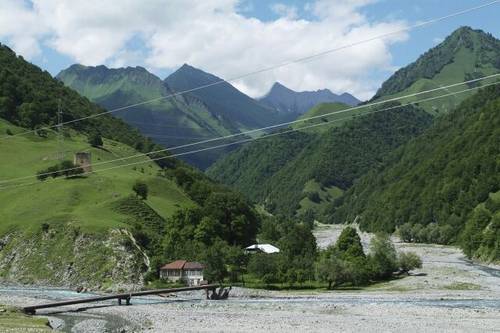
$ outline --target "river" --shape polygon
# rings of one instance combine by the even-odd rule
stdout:
[[[419,244],[395,243],[399,251],[415,251],[422,257],[424,265],[420,272],[426,274],[412,276],[356,291],[300,291],[280,292],[234,288],[228,301],[208,301],[204,299],[204,292],[180,293],[171,299],[154,296],[132,298],[132,306],[117,306],[116,300],[83,306],[73,306],[55,310],[49,309],[40,311],[40,315],[48,316],[53,326],[64,332],[122,332],[138,331],[159,332],[172,331],[211,332],[215,331],[246,332],[278,332],[303,331],[330,332],[334,330],[349,332],[396,331],[454,332],[458,331],[477,332],[499,331],[500,325],[500,269],[476,264],[466,260],[460,250],[453,247]],[[0,287],[0,303],[22,306],[27,304],[89,296],[94,294],[80,294],[70,290],[15,287]]]

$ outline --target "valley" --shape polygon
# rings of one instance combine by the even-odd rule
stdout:
[[[173,331],[216,331],[220,330],[241,331],[261,331],[270,329],[277,332],[287,332],[291,329],[327,332],[333,327],[347,331],[367,332],[388,329],[422,330],[448,332],[461,331],[475,332],[494,331],[500,323],[500,267],[487,267],[474,264],[464,259],[463,253],[455,247],[421,244],[408,244],[395,239],[397,249],[416,251],[423,258],[423,267],[410,276],[355,290],[321,291],[267,291],[250,289],[234,288],[230,299],[224,302],[202,300],[205,295],[200,292],[187,295],[183,293],[171,298],[147,297],[135,299],[130,307],[120,307],[106,302],[89,308],[84,312],[77,311],[77,307],[73,307],[73,311],[59,314],[56,310],[44,312],[41,317],[48,316],[52,326],[64,332],[81,332],[99,327],[111,330],[145,330],[161,333],[166,325]],[[0,303],[16,305],[41,302],[45,300],[75,297],[77,293],[61,290],[20,289],[13,287],[2,287],[0,295]],[[322,225],[315,232],[319,246],[323,247],[336,240],[342,227]],[[368,244],[371,234],[361,233],[363,244]]]
[[[332,332],[494,332],[500,327],[500,44],[497,21],[489,22],[500,0],[457,9],[455,1],[432,8],[423,2],[413,7],[403,2],[313,0],[263,4],[241,1],[159,1],[143,4],[133,0],[117,5],[106,0],[100,6],[79,2],[36,1],[0,2],[0,40],[0,332]]]

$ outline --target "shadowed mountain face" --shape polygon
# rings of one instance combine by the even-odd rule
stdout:
[[[321,103],[329,103],[338,102],[352,106],[357,105],[360,101],[353,96],[347,93],[339,95],[333,93],[329,90],[325,89],[314,91],[309,91],[297,92],[292,90],[277,82],[276,82],[267,95],[258,100],[263,104],[275,109],[282,113],[293,114],[299,115],[303,114],[313,107]]]
[[[74,65],[58,74],[57,78],[76,91],[109,110],[147,101],[153,102],[135,106],[112,114],[139,129],[146,136],[150,137],[156,142],[166,147],[178,146],[239,132],[244,130],[267,126],[279,122],[281,119],[278,113],[271,109],[263,106],[227,83],[219,84],[205,89],[171,97],[172,94],[221,81],[221,79],[185,64],[164,81],[141,67],[132,67],[113,69],[102,66],[93,67],[78,65]],[[188,162],[202,169],[206,168],[222,155],[227,153],[228,149],[216,149],[182,157]],[[194,148],[204,148],[203,144]]]
[[[225,82],[221,83],[223,79],[188,65],[184,64],[183,66],[169,76],[164,81],[166,86],[174,91],[184,91],[196,88],[202,86],[209,86],[205,88],[188,93],[196,97],[205,104],[212,113],[222,121],[225,127],[234,131],[245,128],[253,128],[267,126],[278,122],[280,118],[277,112],[272,108],[266,107],[238,90],[228,83]]]

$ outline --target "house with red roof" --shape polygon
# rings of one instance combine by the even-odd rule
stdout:
[[[195,262],[189,262],[185,260],[176,260],[176,261],[166,264],[160,268],[160,278],[163,279],[175,282],[180,281],[186,282],[189,286],[196,286],[200,285],[203,280],[203,271],[204,267],[201,263]]]

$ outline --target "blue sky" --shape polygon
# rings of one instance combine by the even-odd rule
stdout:
[[[118,10],[112,0],[94,0],[67,2],[56,0],[3,0],[0,4],[0,40],[31,61],[54,75],[76,62],[92,65],[103,64],[112,67],[141,65],[163,78],[185,62],[227,78],[347,43],[489,2],[488,0],[377,0],[285,0],[277,1],[255,0],[214,0],[203,2],[192,0],[151,0],[147,2],[124,0]],[[403,34],[397,38],[336,55],[327,56],[313,63],[301,66],[295,65],[235,83],[237,87],[253,96],[262,95],[275,80],[297,90],[312,90],[326,87],[338,93],[347,91],[367,99],[385,79],[397,68],[408,64],[460,26],[466,25],[489,32],[498,38],[500,34],[500,3],[492,6]]]
[[[492,34],[500,39],[500,4],[483,9],[419,29],[410,32],[410,38],[406,42],[392,46],[391,51],[394,57],[394,65],[403,66],[415,60],[420,55],[461,26],[467,25],[475,29],[480,29]],[[412,23],[429,20],[434,17],[438,17],[470,7],[489,2],[490,1],[460,0],[380,0],[362,9],[370,19],[374,21],[386,18],[394,19],[402,19]],[[273,11],[266,0],[248,0],[243,15],[256,17],[268,21],[277,19],[278,15]],[[304,0],[285,0],[280,2],[295,6],[299,9],[300,17],[310,18],[304,10]]]

